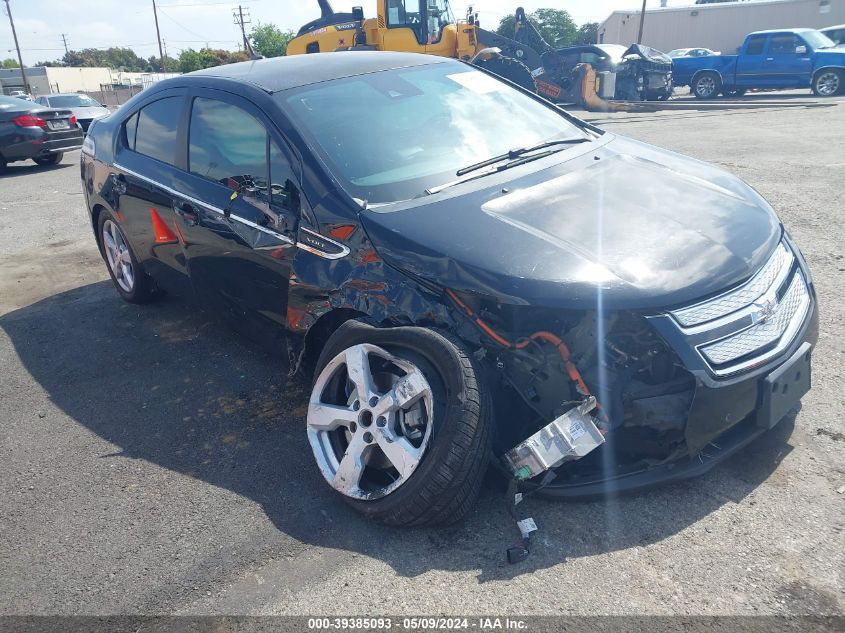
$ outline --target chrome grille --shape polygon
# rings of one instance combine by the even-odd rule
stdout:
[[[681,333],[697,356],[715,376],[728,376],[757,367],[775,358],[789,347],[798,335],[813,305],[812,290],[788,243],[783,240],[757,274],[744,284],[713,298],[672,311],[663,318]]]
[[[760,271],[750,280],[743,285],[729,292],[704,302],[671,312],[672,316],[684,327],[688,328],[719,319],[749,306],[780,280],[782,282],[791,269],[794,257],[784,243],[780,243],[772,256]]]
[[[700,350],[707,360],[714,365],[722,365],[743,358],[772,345],[783,339],[790,342],[800,328],[810,304],[810,294],[806,283],[801,273],[796,271],[784,296],[775,304],[772,312],[765,320],[761,320],[744,330],[713,343],[702,346]]]

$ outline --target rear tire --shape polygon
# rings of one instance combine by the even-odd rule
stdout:
[[[812,86],[813,93],[817,96],[824,97],[832,97],[842,93],[845,86],[845,75],[842,70],[834,69],[820,71],[814,78]]]
[[[58,164],[62,161],[64,154],[62,153],[57,153],[41,158],[34,158],[33,160],[39,165],[43,166],[54,165]]]
[[[359,513],[388,525],[403,526],[454,524],[465,516],[477,498],[491,453],[491,397],[470,354],[459,340],[446,333],[418,327],[376,328],[354,319],[345,323],[328,339],[317,364],[308,413],[308,435],[317,464],[328,483]],[[391,393],[408,395],[402,384],[403,376],[399,376],[392,388],[381,383],[394,376],[387,369],[399,367],[404,377],[417,376],[419,388],[412,389],[407,403],[381,417],[379,412]],[[414,432],[408,435],[404,421],[410,418],[424,423],[419,446],[406,462],[407,453],[399,452],[399,467],[389,454],[398,446],[407,451]],[[351,417],[354,421],[326,427],[327,407],[333,407],[328,417]],[[353,381],[350,376],[366,375],[355,370],[359,358],[371,379]],[[362,401],[362,384],[373,385],[374,399]],[[351,454],[357,467],[351,470],[343,465]],[[422,403],[422,410],[412,411]]]
[[[703,72],[698,75],[693,82],[691,88],[695,97],[701,99],[713,99],[719,94],[722,88],[722,84],[721,79],[718,74],[710,72]]]
[[[159,294],[153,281],[142,269],[128,241],[114,216],[108,210],[104,210],[99,214],[98,225],[98,239],[102,256],[105,262],[111,278],[116,289],[122,298],[129,303],[140,304],[148,303],[154,300]]]

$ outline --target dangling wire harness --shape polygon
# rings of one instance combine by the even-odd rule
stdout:
[[[519,350],[524,349],[536,341],[543,341],[556,347],[562,359],[570,380],[575,384],[578,391],[586,398],[592,395],[581,374],[572,360],[570,351],[562,339],[553,333],[546,331],[538,331],[514,342],[498,333],[487,323],[451,289],[445,289],[446,296],[490,338],[503,348]],[[537,492],[552,482],[557,474],[552,470],[548,470],[536,488],[529,493],[524,493],[519,490],[521,484],[530,474],[516,472],[509,483],[507,494],[507,510],[516,523],[520,533],[520,541],[507,549],[507,561],[513,564],[526,560],[530,552],[531,533],[537,530],[536,524],[532,518],[519,519],[515,507],[527,496]],[[597,402],[596,407],[603,420],[607,421],[607,416]]]

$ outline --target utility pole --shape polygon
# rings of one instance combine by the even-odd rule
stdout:
[[[6,11],[9,18],[15,45],[17,52],[18,59],[25,92],[29,95],[31,93],[25,70],[20,48],[11,11],[9,4],[9,0],[5,0],[6,6]]]
[[[639,26],[639,31],[637,40],[637,44],[641,44],[643,35],[644,23],[646,8],[646,4],[647,0],[643,0]]]
[[[166,72],[166,59],[164,55],[157,16],[156,1],[152,0],[157,37],[161,63],[162,73]]]
[[[233,10],[234,23],[239,26],[242,32],[244,47],[245,50],[250,51],[251,49],[250,45],[249,45],[245,31],[245,25],[251,23],[249,14],[247,13],[245,22],[243,7],[239,4],[237,10]]]
[[[61,35],[66,53],[67,55],[69,52],[67,42],[67,37],[66,39],[67,34],[62,33]]]

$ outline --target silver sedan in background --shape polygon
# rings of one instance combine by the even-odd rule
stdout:
[[[44,106],[52,108],[68,109],[72,111],[84,131],[87,131],[92,121],[108,116],[110,112],[106,107],[87,95],[79,93],[61,93],[57,94],[45,95],[37,97],[36,102]]]

